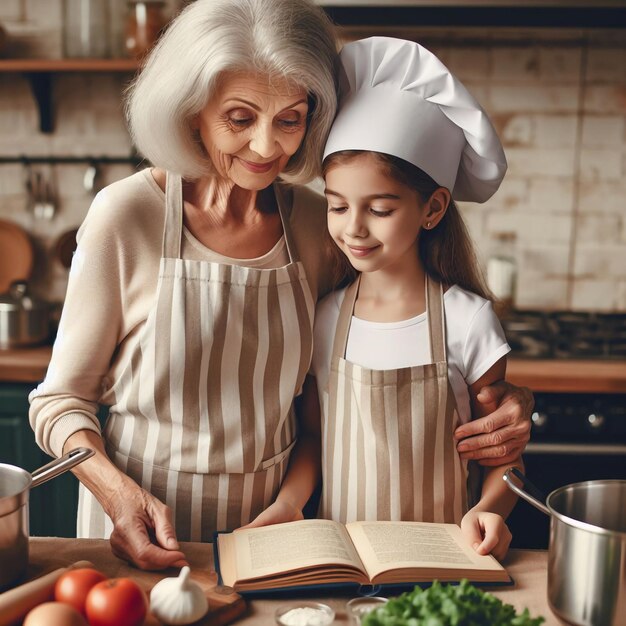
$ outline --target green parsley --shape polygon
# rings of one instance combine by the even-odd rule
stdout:
[[[444,584],[434,581],[433,585],[424,590],[418,587],[395,598],[390,598],[387,603],[364,616],[361,622],[363,626],[537,626],[546,620],[542,617],[531,618],[527,608],[518,616],[513,606],[504,603],[496,597],[475,587],[464,578],[459,585]]]

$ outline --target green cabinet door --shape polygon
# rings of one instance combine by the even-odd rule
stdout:
[[[15,383],[0,383],[0,463],[6,463],[18,466],[31,472],[53,460],[37,446],[28,419],[28,395],[35,385]],[[68,472],[33,489],[30,494],[30,533],[34,536],[76,537],[76,517],[78,493],[78,480]]]

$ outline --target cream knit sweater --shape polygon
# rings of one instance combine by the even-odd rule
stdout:
[[[166,196],[152,177],[150,169],[145,169],[102,190],[94,200],[77,236],[78,245],[72,263],[64,306],[50,364],[45,379],[30,395],[30,420],[38,445],[49,454],[60,457],[65,442],[74,432],[86,429],[101,432],[96,414],[99,403],[108,404],[113,400],[108,393],[130,356],[150,310],[155,302],[162,243]],[[285,196],[293,198],[289,219],[300,258],[305,267],[314,299],[322,297],[330,288],[321,243],[325,227],[325,200],[306,187],[285,187]],[[231,259],[208,250],[184,228],[181,256],[186,259],[212,261],[263,268],[280,267],[289,261],[283,237],[266,255],[256,259]]]

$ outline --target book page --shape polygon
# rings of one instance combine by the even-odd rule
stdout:
[[[478,555],[467,543],[462,534],[460,527],[455,524],[445,524],[414,522],[356,522],[345,525],[371,579],[383,572],[395,569],[421,568],[426,569],[491,570],[503,570],[502,566],[490,555],[484,556]]]
[[[224,537],[232,541],[234,554],[236,561],[236,578],[240,581],[314,566],[329,565],[347,565],[364,572],[362,563],[345,528],[336,522],[325,520],[302,520],[277,525],[247,529],[239,529]]]

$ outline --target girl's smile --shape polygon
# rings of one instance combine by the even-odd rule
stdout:
[[[353,256],[360,257],[365,257],[369,255],[379,248],[379,246],[372,246],[368,247],[360,246],[353,246],[348,244],[347,246]]]

